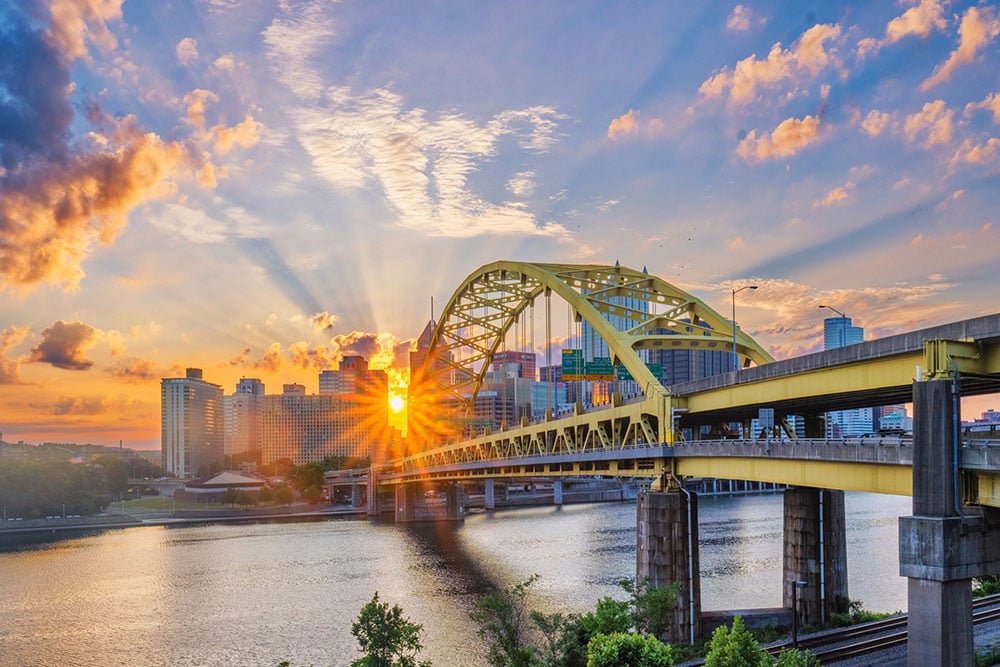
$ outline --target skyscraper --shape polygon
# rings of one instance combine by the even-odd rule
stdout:
[[[261,380],[254,378],[242,378],[238,384],[234,393],[224,397],[225,451],[226,456],[260,449],[260,438],[263,400],[265,388]]]
[[[827,413],[827,437],[859,436],[868,434],[877,430],[878,426],[874,422],[872,408],[861,408],[852,410],[836,411]],[[864,331],[862,327],[854,326],[850,317],[833,317],[824,319],[824,349],[828,350],[864,342]]]
[[[223,394],[221,386],[203,381],[202,369],[188,368],[184,378],[162,378],[161,383],[161,456],[163,468],[180,477],[189,477],[208,474],[214,468],[221,469],[224,461],[224,433]]]

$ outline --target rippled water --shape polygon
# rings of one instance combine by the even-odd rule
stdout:
[[[521,509],[469,516],[463,524],[409,527],[354,521],[127,529],[0,553],[0,665],[274,665],[286,658],[295,666],[347,665],[358,656],[349,625],[375,591],[425,627],[423,657],[441,666],[483,664],[482,649],[468,614],[492,585],[508,586],[539,573],[531,602],[544,611],[585,612],[604,595],[620,596],[615,581],[635,574],[635,507],[631,503]],[[780,605],[782,496],[699,498],[703,605],[706,610]],[[847,504],[850,595],[874,610],[905,609],[906,580],[898,576],[895,517],[909,513],[909,499],[849,493]]]

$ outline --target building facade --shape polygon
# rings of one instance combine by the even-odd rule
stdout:
[[[831,438],[854,437],[870,434],[878,431],[879,426],[873,408],[856,409],[831,412],[827,413],[826,435]],[[828,350],[864,342],[864,331],[862,327],[854,326],[850,317],[833,317],[824,320],[824,349]]]
[[[223,394],[221,386],[204,381],[201,369],[189,368],[184,378],[162,378],[161,383],[161,465],[169,472],[184,478],[204,475],[223,466],[225,446],[223,404]]]
[[[254,378],[242,378],[238,384],[234,393],[224,397],[224,427],[225,441],[224,452],[227,457],[232,455],[261,449],[260,439],[263,401],[265,387],[261,380]]]

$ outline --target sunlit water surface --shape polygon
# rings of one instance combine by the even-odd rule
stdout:
[[[126,529],[0,553],[0,665],[88,666],[93,665],[275,665],[286,658],[295,667],[348,664],[359,656],[349,625],[374,592],[424,626],[422,657],[440,666],[484,664],[482,645],[468,614],[492,586],[509,586],[539,574],[531,600],[542,611],[585,612],[602,596],[622,597],[616,581],[635,575],[635,505],[627,503],[534,508],[470,515],[463,524],[409,527],[355,521]],[[782,497],[775,495],[699,498],[703,609],[780,606]],[[847,497],[850,596],[879,612],[906,608],[906,580],[898,576],[896,517],[909,513],[910,499],[850,493]]]

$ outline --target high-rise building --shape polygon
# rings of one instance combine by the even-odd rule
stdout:
[[[872,433],[878,430],[878,425],[875,421],[873,408],[856,409],[831,412],[827,413],[827,437],[836,437],[859,436]],[[828,350],[864,342],[864,331],[862,327],[854,326],[850,317],[833,317],[824,319],[824,349]]]
[[[234,393],[224,397],[224,426],[225,442],[224,451],[226,456],[260,449],[260,438],[263,400],[265,388],[261,380],[254,378],[242,378],[237,385]]]
[[[502,369],[509,370],[512,365],[516,367],[517,377],[529,379],[533,381],[537,379],[536,374],[537,355],[532,352],[525,352],[504,350],[496,353],[493,358],[492,370],[497,371]]]
[[[189,477],[207,475],[215,468],[221,469],[224,461],[224,433],[223,394],[221,386],[203,381],[202,369],[188,368],[184,378],[162,378],[161,383],[161,456],[163,468],[180,477]]]
[[[383,398],[388,402],[388,379],[385,371],[369,369],[367,360],[360,356],[345,356],[339,364],[339,370],[323,370],[319,376],[319,394],[364,397],[375,399]]]

